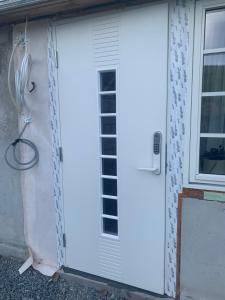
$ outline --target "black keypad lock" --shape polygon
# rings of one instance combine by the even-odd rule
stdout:
[[[154,141],[153,148],[153,153],[156,155],[160,154],[161,150],[161,132],[155,132],[154,135],[154,139],[153,143]]]

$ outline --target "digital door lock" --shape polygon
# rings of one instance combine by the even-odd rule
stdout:
[[[161,173],[161,160],[162,142],[162,133],[158,131],[154,133],[153,138],[153,153],[152,158],[153,162],[153,166],[149,168],[140,168],[137,170],[151,172],[155,174],[156,175],[160,175]]]

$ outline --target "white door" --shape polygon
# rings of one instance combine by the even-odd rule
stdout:
[[[144,6],[79,18],[72,22],[58,25],[56,30],[59,65],[58,71],[62,144],[64,153],[63,170],[65,225],[67,239],[66,256],[66,265],[72,268],[158,293],[164,294],[165,209],[165,152],[166,130],[167,70],[168,6],[164,3]],[[155,137],[155,155],[153,155],[153,134],[158,131]],[[162,136],[161,149],[157,149],[159,143]]]

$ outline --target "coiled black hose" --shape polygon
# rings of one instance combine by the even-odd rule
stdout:
[[[36,145],[31,141],[27,139],[22,138],[22,136],[27,127],[30,123],[31,122],[26,122],[23,129],[19,135],[18,138],[13,141],[6,149],[4,157],[6,162],[8,166],[15,170],[22,171],[28,170],[34,167],[39,161],[39,153]],[[28,161],[26,162],[22,162],[17,156],[17,148],[19,144],[24,144],[31,148],[34,154],[32,158]],[[10,161],[9,157],[10,151],[12,154],[12,159],[15,161]]]

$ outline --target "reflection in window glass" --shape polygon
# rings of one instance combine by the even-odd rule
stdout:
[[[203,92],[208,92],[225,91],[225,54],[209,54],[211,55],[206,55],[204,56],[203,77]]]
[[[104,233],[112,235],[118,235],[118,221],[113,219],[103,218],[103,229]]]
[[[202,99],[201,114],[201,133],[225,133],[225,97],[203,97]]]
[[[115,179],[107,179],[103,178],[102,180],[103,182],[103,194],[106,195],[113,196],[117,196],[117,180]]]
[[[115,91],[116,89],[116,75],[115,71],[104,71],[100,73],[100,90],[103,91]]]
[[[117,216],[117,200],[113,199],[103,198],[103,214],[115,216]]]
[[[114,94],[110,95],[101,95],[101,113],[116,113],[116,95]]]
[[[102,173],[103,175],[116,176],[117,174],[117,160],[115,159],[107,158],[103,158],[102,161]]]
[[[207,138],[203,137],[205,138],[200,138],[200,155],[199,168],[199,172],[205,174],[210,174],[225,175],[225,139],[217,138]]]
[[[116,133],[116,117],[110,117],[106,116],[108,117],[102,117],[101,120],[101,128],[102,134],[111,135],[115,135]]]
[[[225,24],[225,10],[223,9],[224,10],[220,10],[208,11],[206,14],[205,35],[205,49],[225,48],[225,36],[224,32]]]
[[[116,138],[102,138],[102,154],[105,155],[115,155],[117,154],[116,147]]]

